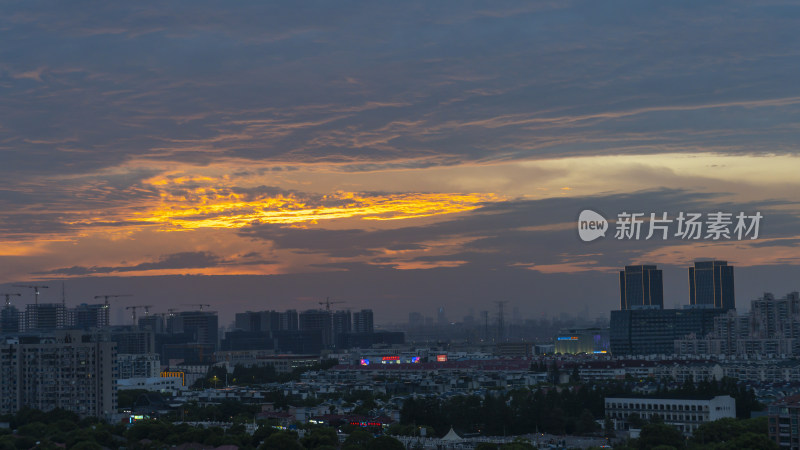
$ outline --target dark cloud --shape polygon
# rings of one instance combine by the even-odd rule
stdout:
[[[703,148],[735,152],[795,152],[800,91],[794,82],[800,63],[794,56],[797,18],[790,8],[742,2],[633,7],[627,2],[577,2],[521,8],[519,3],[454,2],[434,7],[428,3],[372,4],[361,2],[315,3],[302,9],[291,3],[242,2],[222,9],[213,3],[129,4],[82,8],[51,2],[5,4],[0,11],[0,39],[10,44],[0,49],[0,85],[5,92],[0,117],[5,174],[88,172],[139,157],[206,164],[229,156],[302,162],[327,161],[353,163],[353,169],[381,163],[427,166],[472,160],[582,154],[687,151]]]
[[[186,269],[215,267],[225,263],[222,259],[210,252],[182,252],[163,256],[156,261],[142,263],[130,266],[121,266],[89,267],[75,266],[66,268],[62,268],[39,273],[41,275],[78,275],[101,274],[131,272],[135,272],[164,269]]]

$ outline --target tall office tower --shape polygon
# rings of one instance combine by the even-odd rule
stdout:
[[[8,334],[9,333],[15,333],[19,332],[22,318],[22,315],[16,307],[9,305],[3,308],[0,312],[0,333]]]
[[[108,308],[103,304],[87,304],[83,303],[68,311],[68,326],[76,328],[86,330],[94,328],[103,328],[109,326]]]
[[[735,309],[734,280],[734,267],[728,265],[726,261],[697,261],[688,270],[691,305],[704,305],[708,307],[721,308],[726,310]]]
[[[374,333],[373,316],[373,311],[370,309],[364,309],[360,311],[353,314],[353,331],[356,333]]]
[[[288,310],[280,314],[280,325],[279,329],[285,331],[295,331],[299,329],[298,314],[296,310]]]
[[[62,330],[51,334],[10,338],[0,341],[0,414],[10,414],[27,407],[47,411],[59,408],[74,412],[83,417],[95,417],[108,418],[117,411],[116,385],[116,343],[101,340],[98,335],[91,335],[75,330]]]
[[[192,343],[209,345],[211,348],[216,349],[218,344],[218,317],[216,311],[183,311],[172,317],[170,322],[171,328],[170,332],[174,334],[187,333],[193,336]]]
[[[655,308],[659,309],[663,308],[663,286],[662,271],[657,269],[655,265],[630,265],[620,272],[620,293],[621,297],[620,310],[626,310],[640,308]]]
[[[24,316],[25,331],[33,330],[50,331],[63,328],[67,325],[67,311],[65,306],[60,303],[41,303],[37,304],[27,304]]]
[[[299,314],[299,330],[303,331],[310,330],[321,330],[322,334],[322,344],[324,348],[330,348],[333,344],[332,325],[331,314],[325,310],[308,310]]]

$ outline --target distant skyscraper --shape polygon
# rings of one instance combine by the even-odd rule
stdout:
[[[280,323],[281,321],[281,313],[274,311],[264,311],[256,312],[248,311],[243,313],[237,313],[235,316],[235,327],[241,330],[251,332],[259,332],[276,331],[281,329]]]
[[[620,309],[623,310],[633,309],[639,307],[652,307],[663,308],[663,284],[662,271],[657,269],[655,265],[630,265],[620,272],[620,292],[621,298]]]
[[[706,305],[710,307],[721,308],[726,310],[735,309],[734,280],[733,266],[729,266],[726,261],[703,261],[694,263],[694,267],[688,268],[690,295],[690,305]]]
[[[0,333],[16,333],[20,331],[20,324],[22,315],[16,307],[9,305],[0,310]]]
[[[183,311],[172,317],[170,332],[175,334],[182,333],[190,333],[193,337],[193,343],[210,345],[215,350],[218,343],[218,317],[216,312],[210,311]]]
[[[373,311],[370,309],[364,309],[360,311],[353,314],[353,331],[356,333],[374,333],[373,315]]]
[[[437,323],[440,325],[446,325],[448,323],[445,311],[444,306],[442,306],[438,308],[437,313]]]
[[[71,327],[87,330],[94,328],[103,328],[109,326],[108,308],[103,304],[87,304],[83,303],[68,311],[68,322]]]
[[[333,339],[331,313],[325,310],[309,310],[299,313],[299,329],[303,331],[310,330],[321,330],[323,339],[322,343],[324,348],[330,348],[333,344]]]
[[[67,323],[67,311],[65,306],[60,303],[41,303],[37,304],[30,304],[26,305],[26,309],[24,314],[25,328],[26,331],[30,330],[49,331],[64,328]]]
[[[353,321],[351,313],[348,309],[343,311],[337,311],[332,313],[332,318],[333,322],[332,326],[334,335],[334,337],[338,334],[351,332],[353,327],[352,325]],[[355,313],[356,315],[359,313]]]
[[[299,323],[298,314],[296,310],[287,310],[287,311],[280,313],[280,330],[291,331],[297,331],[299,328]]]

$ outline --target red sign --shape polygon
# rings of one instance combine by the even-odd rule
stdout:
[[[436,358],[437,362],[447,362],[448,360],[448,358],[446,354],[441,354],[443,355],[436,355],[438,356]]]

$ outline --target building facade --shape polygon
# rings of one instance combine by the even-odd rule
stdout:
[[[630,419],[634,414],[645,421],[649,421],[656,416],[660,417],[665,424],[672,425],[687,435],[692,433],[702,424],[724,418],[735,418],[736,411],[735,400],[731,397],[726,395],[698,399],[694,398],[648,398],[626,397],[605,397],[605,415],[615,421],[617,429],[624,430],[631,428]]]
[[[617,311],[611,311],[610,326],[610,345],[611,353],[615,355],[638,355],[671,354],[675,353],[675,341],[684,338],[689,335],[703,337],[714,331],[714,318],[725,314],[724,310],[720,309],[698,308],[686,308],[684,309],[637,309]]]
[[[58,408],[74,412],[83,417],[107,417],[117,411],[117,401],[115,383],[117,378],[116,343],[101,340],[100,335],[93,335],[74,330],[65,330],[46,335],[6,338],[0,345],[0,384],[2,391],[0,402],[0,413],[5,414],[13,413],[24,407],[47,411]]]
[[[728,265],[726,261],[697,261],[688,270],[689,279],[690,305],[700,305],[727,310],[735,309],[734,276],[734,267]]]
[[[625,310],[641,307],[663,308],[663,278],[662,271],[658,269],[655,265],[630,265],[625,267],[624,270],[620,271],[620,309]]]

